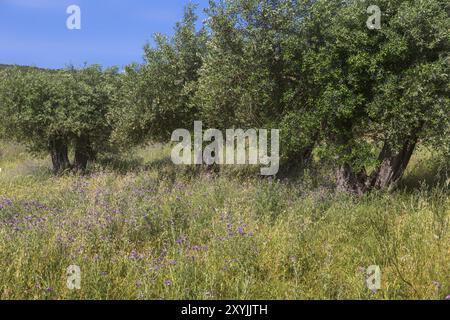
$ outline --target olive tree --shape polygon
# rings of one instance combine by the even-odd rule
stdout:
[[[284,167],[289,164],[304,165],[310,160],[315,143],[318,124],[311,112],[305,112],[310,106],[300,63],[302,53],[301,24],[307,8],[307,1],[279,0],[230,0],[210,4],[208,26],[211,33],[203,66],[200,72],[199,87],[196,97],[196,102],[200,107],[202,119],[211,127],[226,128],[236,126],[242,128],[281,128],[282,142],[281,149]]]
[[[174,37],[170,37],[160,34],[154,34],[155,45],[146,44],[144,48],[144,64],[129,65],[120,79],[120,90],[117,106],[109,117],[115,124],[114,141],[121,145],[127,146],[153,141],[169,142],[173,130],[180,128],[191,128],[198,112],[196,106],[191,102],[197,88],[198,71],[202,64],[205,48],[206,34],[204,29],[196,30],[197,18],[194,5],[190,4],[185,9],[183,20],[176,24]]]
[[[71,168],[78,170],[85,170],[89,160],[93,160],[96,154],[107,145],[112,128],[106,117],[114,99],[116,71],[112,70],[103,73],[99,66],[92,66],[77,70],[70,68],[66,70],[51,71],[35,69],[24,70],[17,67],[5,69],[1,74],[0,97],[3,134],[24,144],[34,153],[49,153],[52,160],[54,173],[60,173]],[[74,151],[74,161],[73,166],[69,159],[69,151],[72,147]]]
[[[88,161],[95,160],[98,154],[107,151],[113,151],[113,147],[110,142],[110,137],[114,128],[112,122],[108,119],[108,115],[113,111],[117,97],[117,91],[119,87],[118,70],[115,68],[110,68],[103,71],[100,66],[95,65],[78,70],[72,68],[68,71],[72,74],[73,86],[70,91],[74,101],[69,106],[69,117],[70,137],[73,144],[74,152],[74,161],[73,165],[76,170],[85,171]]]
[[[25,71],[15,67],[4,70],[1,75],[0,97],[1,105],[0,110],[5,137],[12,138],[25,144],[32,153],[48,152],[51,156],[54,172],[62,172],[70,167],[68,155],[69,133],[64,123],[67,118],[67,106],[69,102],[67,95],[70,81],[70,77],[66,74],[51,74],[37,70]]]
[[[432,145],[441,149],[449,147],[448,135],[450,122],[449,87],[449,69],[450,9],[448,1],[438,0],[349,1],[337,2],[318,0],[312,6],[304,24],[304,33],[309,44],[303,56],[303,66],[317,91],[312,97],[321,122],[321,147],[323,154],[336,160],[339,165],[337,172],[338,190],[361,193],[374,189],[387,189],[396,185],[402,176],[418,143]],[[382,12],[381,29],[371,30],[366,25],[368,5],[378,5]]]

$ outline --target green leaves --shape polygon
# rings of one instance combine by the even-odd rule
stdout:
[[[438,0],[426,1],[417,0],[413,1],[376,1],[384,14],[381,31],[369,30],[365,27],[363,5],[352,2],[334,6],[324,1],[317,1],[311,11],[311,15],[305,23],[305,32],[313,41],[305,50],[304,63],[306,69],[312,71],[312,82],[321,89],[314,100],[327,125],[323,136],[331,142],[348,146],[342,149],[354,156],[355,150],[361,149],[361,159],[367,150],[354,145],[355,139],[366,138],[374,139],[375,143],[386,142],[392,145],[402,145],[407,137],[418,136],[427,141],[432,141],[441,136],[440,130],[430,128],[439,123],[442,128],[449,128],[448,102],[445,98],[448,94],[448,64],[444,63],[448,56],[450,22],[447,2]],[[339,148],[338,156],[346,157]],[[322,26],[320,30],[315,28],[318,24]]]
[[[281,152],[285,163],[308,161],[316,147],[316,153],[346,166],[346,174],[352,176],[352,169],[363,172],[379,163],[393,163],[383,158],[405,148],[403,156],[397,158],[397,167],[403,169],[409,160],[410,152],[418,142],[444,150],[450,149],[449,61],[450,25],[450,4],[445,0],[354,0],[350,1],[308,0],[227,0],[210,2],[207,19],[200,29],[196,28],[197,18],[193,4],[186,8],[183,20],[176,25],[173,38],[156,33],[154,47],[147,44],[144,49],[144,63],[128,66],[123,74],[117,74],[117,70],[103,70],[97,66],[51,73],[34,70],[4,69],[1,73],[1,112],[5,122],[0,130],[25,142],[34,150],[43,150],[47,140],[59,137],[69,141],[87,141],[95,151],[102,151],[111,146],[110,141],[126,149],[133,145],[150,141],[167,142],[175,129],[192,127],[194,120],[202,120],[206,126],[213,128],[280,128],[282,136]],[[367,28],[367,7],[377,5],[382,13],[381,30]]]
[[[198,71],[202,65],[205,50],[206,34],[204,29],[196,30],[197,17],[195,13],[195,6],[189,4],[185,11],[183,20],[177,24],[173,38],[169,38],[161,34],[154,34],[155,48],[147,44],[144,49],[144,64],[140,65],[129,66],[121,79],[121,88],[116,106],[111,118],[115,124],[114,141],[128,148],[130,144],[144,143],[150,140],[168,142],[174,130],[183,127],[189,127],[193,125],[197,111],[192,99],[197,89]]]
[[[108,70],[103,72],[99,66],[91,66],[79,70],[72,68],[66,70],[50,71],[35,69],[24,70],[16,67],[2,71],[1,76],[0,96],[1,106],[0,113],[3,120],[3,131],[6,136],[24,143],[34,152],[47,152],[51,146],[50,142],[57,138],[69,144],[81,136],[88,136],[91,143],[96,146],[96,152],[100,152],[106,149],[112,128],[107,119],[114,97],[116,70]]]

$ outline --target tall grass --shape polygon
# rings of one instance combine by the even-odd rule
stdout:
[[[143,162],[151,160],[151,164],[126,173],[125,166],[120,170],[92,168],[89,175],[52,177],[48,169],[48,160],[33,160],[18,146],[2,143],[0,185],[0,299],[444,299],[450,292],[450,236],[449,222],[450,206],[449,191],[447,186],[413,186],[415,177],[424,175],[413,170],[406,178],[408,185],[393,193],[373,193],[361,198],[339,195],[324,187],[312,188],[301,180],[285,182],[200,173],[171,167],[164,159],[169,151],[164,147],[141,150],[137,153]],[[365,269],[371,265],[380,265],[382,273],[382,289],[371,292],[365,285]],[[66,268],[77,264],[81,269],[81,289],[72,291],[66,287]]]

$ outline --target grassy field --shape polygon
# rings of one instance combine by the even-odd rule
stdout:
[[[165,159],[169,151],[166,147],[151,147],[136,151],[135,162],[108,168],[93,167],[87,176],[51,177],[48,159],[34,159],[19,146],[0,142],[0,299],[371,299],[445,299],[450,293],[450,203],[448,183],[433,184],[434,163],[429,152],[421,152],[421,156],[414,159],[401,189],[391,194],[373,193],[362,198],[335,194],[326,184],[318,184],[313,175],[298,181],[271,181],[241,176],[236,173],[217,175],[211,173],[171,167]],[[382,288],[378,291],[370,291],[365,284],[365,269],[371,265],[379,265],[382,273]],[[81,270],[81,289],[72,291],[67,288],[66,268],[77,264]]]

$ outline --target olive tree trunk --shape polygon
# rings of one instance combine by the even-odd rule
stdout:
[[[50,152],[53,166],[53,170],[54,174],[60,174],[67,170],[71,167],[68,155],[68,147],[66,142],[62,139],[55,139],[50,142]]]
[[[402,178],[416,147],[417,141],[407,140],[398,152],[393,152],[391,148],[386,144],[380,155],[380,164],[370,177],[370,188],[382,190],[395,188],[400,180]]]
[[[400,150],[394,152],[387,143],[385,145],[380,153],[379,160],[379,164],[369,177],[363,169],[360,173],[355,173],[349,164],[345,164],[339,167],[337,171],[337,188],[338,192],[343,192],[361,195],[372,190],[390,190],[396,187],[403,176],[406,169],[410,161],[417,144],[417,140],[410,139],[405,142]]]
[[[366,183],[367,175],[363,170],[359,173],[355,173],[352,167],[348,164],[344,164],[337,169],[336,176],[337,191],[339,192],[356,194],[361,195],[368,191]]]
[[[84,136],[83,136],[76,139],[75,144],[74,170],[79,171],[77,172],[82,172],[86,171],[89,160],[91,160],[92,156],[92,150],[90,144],[90,142],[88,138]]]

